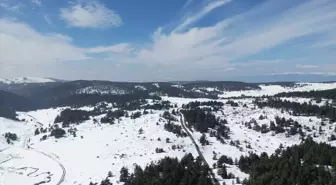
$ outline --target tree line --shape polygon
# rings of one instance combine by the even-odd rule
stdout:
[[[152,162],[143,169],[140,166],[136,165],[134,170],[131,174],[128,169],[124,167],[120,170],[120,174],[119,181],[124,183],[124,185],[212,185],[211,179],[209,175],[209,167],[203,164],[202,160],[199,157],[195,158],[190,154],[186,154],[180,161],[176,158],[166,157],[162,159],[156,163]],[[101,182],[100,185],[110,185],[113,184],[109,182],[108,178],[107,178]],[[94,183],[90,183],[90,185],[94,185]]]
[[[62,111],[61,111],[60,115],[59,115],[55,118],[54,123],[58,123],[62,122],[62,127],[69,127],[70,124],[78,124],[84,121],[89,120],[91,113],[88,111],[82,110],[78,110],[66,109]]]
[[[324,98],[325,99],[330,99],[336,102],[336,88],[334,89],[319,91],[314,91],[297,92],[289,92],[279,93],[274,96],[281,97],[296,97],[313,98],[319,100]]]
[[[197,131],[203,133],[207,132],[209,128],[216,128],[214,127],[219,126],[223,123],[224,125],[223,121],[218,118],[208,110],[197,107],[196,108],[190,109],[185,109],[181,110],[187,123],[188,123],[187,126],[192,127]]]
[[[293,115],[295,116],[302,115],[311,116],[324,117],[329,118],[332,122],[336,122],[336,108],[330,105],[319,106],[317,105],[313,105],[309,103],[303,103],[293,102],[285,100],[284,101],[278,98],[269,98],[265,101],[258,99],[257,98],[254,102],[259,108],[268,107],[276,108],[281,109],[291,110]]]
[[[225,105],[224,104],[223,102],[213,101],[209,101],[203,102],[195,101],[193,102],[189,102],[188,104],[184,104],[183,103],[182,108],[187,109],[194,109],[200,106],[208,106],[213,108],[213,111],[217,111],[220,110],[221,107]]]
[[[281,147],[277,149],[275,153],[270,156],[266,153],[262,153],[260,156],[252,153],[248,156],[241,156],[238,162],[238,166],[240,170],[250,175],[249,179],[244,181],[244,185],[291,185],[295,184],[300,185],[335,185],[336,179],[336,148],[324,143],[317,143],[312,140],[312,138],[308,138],[301,144],[285,148]]]

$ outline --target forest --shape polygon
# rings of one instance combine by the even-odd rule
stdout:
[[[65,109],[56,117],[54,123],[58,123],[62,122],[62,127],[67,127],[71,124],[77,124],[86,120],[89,120],[90,112],[88,111],[81,110],[77,110]]]
[[[195,102],[191,102],[187,104],[183,104],[182,108],[189,109],[194,109],[200,106],[208,106],[213,108],[213,111],[218,111],[223,105],[224,107],[224,103],[216,101],[208,101],[204,102],[194,101]]]
[[[292,115],[297,116],[302,115],[307,116],[311,116],[324,117],[329,118],[332,122],[336,122],[336,108],[330,105],[326,105],[322,106],[314,105],[306,102],[302,104],[297,102],[293,102],[285,100],[284,101],[278,98],[268,98],[267,101],[262,101],[264,100],[257,99],[253,102],[260,108],[267,107],[277,108],[280,109],[284,109],[292,111]]]
[[[265,152],[258,155],[251,153],[247,156],[241,156],[237,162],[233,162],[233,159],[223,155],[218,159],[216,164],[214,164],[214,168],[218,168],[218,175],[225,179],[233,179],[235,174],[228,173],[226,165],[237,165],[240,170],[249,174],[250,178],[242,180],[238,178],[232,182],[240,182],[244,185],[335,185],[336,179],[336,148],[324,143],[315,143],[312,138],[308,137],[305,141],[300,144],[285,148],[282,145],[270,156]],[[140,166],[136,165],[133,173],[123,166],[120,172],[119,182],[125,182],[125,185],[170,185],[174,184],[181,185],[212,185],[209,173],[209,169],[206,165],[202,164],[202,160],[198,157],[195,159],[190,153],[181,159],[167,157],[155,163],[148,164],[143,170]],[[99,185],[111,185],[107,177]],[[90,183],[90,185],[98,185],[98,183]],[[109,173],[108,177],[113,175]]]
[[[176,158],[167,157],[155,163],[148,164],[143,170],[140,166],[136,165],[134,171],[130,173],[127,168],[123,167],[120,172],[120,182],[124,182],[124,185],[212,185],[211,179],[209,175],[209,168],[204,164],[200,158],[195,158],[190,154],[186,154],[180,161]],[[100,185],[112,185],[107,178],[100,183]],[[90,185],[96,185],[99,183],[90,183]]]
[[[251,153],[249,156],[241,156],[238,162],[238,166],[240,170],[250,175],[249,179],[244,181],[244,185],[291,185],[295,184],[300,185],[335,185],[336,179],[336,148],[324,143],[317,143],[312,140],[312,138],[307,138],[302,144],[284,148],[280,146],[275,153],[270,156],[263,152],[260,156]]]
[[[222,124],[222,120],[219,119],[209,111],[203,110],[205,109],[200,108],[196,107],[198,108],[190,109],[184,109],[180,111],[183,113],[183,114],[188,126],[191,127],[192,127],[196,130],[202,133],[207,132],[209,128],[215,128],[215,126],[218,126]]]
[[[298,97],[309,98],[313,98],[318,100],[325,99],[332,99],[335,103],[336,99],[336,89],[329,89],[331,90],[315,91],[314,91],[292,92],[279,93],[274,96],[281,97]]]

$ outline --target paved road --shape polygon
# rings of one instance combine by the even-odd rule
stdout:
[[[196,150],[198,154],[201,158],[203,160],[204,164],[208,166],[210,170],[209,172],[212,179],[212,183],[215,185],[220,185],[220,184],[216,178],[214,173],[207,162],[202,152],[201,152],[199,147],[195,140],[187,128],[184,121],[184,117],[182,113],[180,111],[180,121],[183,129],[186,131],[187,135],[188,135],[195,146]]]

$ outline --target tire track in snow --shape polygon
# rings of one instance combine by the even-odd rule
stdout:
[[[62,171],[62,175],[60,179],[56,185],[60,185],[64,182],[66,174],[66,170],[63,165],[63,164],[59,162],[59,161],[55,159],[51,156],[50,155],[45,153],[41,151],[35,150],[37,149],[31,149],[34,151],[42,154],[43,155],[44,155],[49,158],[55,162],[61,167]]]
[[[60,185],[64,182],[66,174],[66,170],[62,163],[55,159],[50,155],[46,153],[35,149],[30,146],[29,147],[30,137],[35,134],[28,134],[24,139],[23,143],[22,148],[29,151],[33,151],[41,154],[47,157],[57,163],[62,170],[62,174],[60,179],[56,184],[56,185]],[[6,173],[2,173],[2,177],[0,180],[0,185],[4,185],[3,182],[3,178],[4,178]],[[43,125],[42,123],[38,122],[36,118],[32,116],[28,115],[30,117],[34,119],[38,124]],[[4,148],[6,149],[0,150],[0,152],[1,152],[10,148]],[[9,161],[7,159],[6,161],[2,161],[2,163]],[[35,173],[39,170],[36,170],[36,171],[32,173]],[[43,183],[49,183],[47,182],[42,182],[43,185]],[[26,168],[28,167],[23,167]],[[41,183],[37,183],[40,184],[41,184]]]
[[[60,179],[56,185],[60,185],[64,182],[66,174],[66,170],[62,163],[55,159],[50,155],[41,151],[35,149],[30,146],[29,145],[30,137],[34,134],[30,134],[32,135],[29,135],[25,138],[24,143],[24,148],[27,150],[31,150],[39,153],[49,158],[58,164],[62,170],[62,175]],[[43,125],[42,123],[38,122],[36,118],[30,115],[27,115],[30,117],[34,119],[38,124]]]

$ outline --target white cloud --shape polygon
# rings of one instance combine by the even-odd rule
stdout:
[[[184,8],[185,8],[191,4],[193,0],[187,0],[183,7]]]
[[[49,15],[44,15],[43,17],[46,22],[50,25],[54,25],[54,24]]]
[[[234,38],[232,42],[222,47],[220,51],[233,58],[255,54],[279,45],[291,40],[314,34],[321,34],[336,29],[336,22],[334,21],[336,17],[336,12],[334,11],[336,7],[335,1],[325,0],[327,1],[309,1],[285,11],[281,14],[273,18],[271,22],[266,22],[262,26],[249,28],[244,34]],[[242,15],[243,19],[249,20],[249,13]],[[321,40],[314,40],[315,44],[321,42]],[[276,1],[274,1],[273,6],[276,6]],[[237,24],[241,23],[238,20]],[[334,34],[336,36],[335,31]]]
[[[202,18],[213,10],[222,6],[226,4],[232,0],[215,0],[217,1],[212,1],[203,8],[198,12],[191,16],[186,17],[186,18],[175,30],[177,31],[185,29],[186,27]],[[188,1],[187,4],[189,3],[190,4],[191,2]]]
[[[216,49],[221,43],[226,41],[226,37],[222,37],[222,35],[220,31],[228,25],[228,21],[224,21],[219,23],[212,27],[196,28],[189,29],[188,31],[181,33],[174,32],[167,34],[163,34],[159,29],[153,33],[153,40],[151,46],[139,49],[136,53],[136,60],[142,62],[154,64],[155,63],[166,65],[177,65],[196,64],[207,65],[214,62],[225,62],[226,57],[224,56],[219,57],[216,53]]]
[[[310,69],[317,68],[320,66],[314,65],[296,65],[296,68],[306,69]]]
[[[117,12],[108,8],[104,5],[96,1],[91,2],[74,4],[73,4],[68,8],[62,8],[61,11],[60,18],[67,22],[68,25],[73,27],[90,28],[98,28],[117,27],[122,25],[123,23],[121,18]]]
[[[271,14],[266,10],[270,7],[277,7],[279,1],[273,0],[251,12],[247,12],[240,15],[228,18],[212,26],[199,28],[195,27],[185,31],[177,32],[173,31],[170,33],[165,34],[157,30],[154,35],[151,47],[140,49],[137,53],[138,61],[144,61],[150,63],[156,63],[168,65],[171,64],[177,64],[182,65],[187,64],[191,64],[204,66],[209,65],[217,65],[223,63],[228,63],[233,60],[259,53],[296,39],[315,34],[323,34],[327,32],[332,36],[336,36],[336,32],[332,32],[336,27],[336,22],[334,21],[336,17],[336,2],[331,0],[317,1],[308,1],[293,7],[289,9],[285,9],[278,14]],[[183,24],[178,26],[177,29],[188,26],[190,22],[185,20]],[[211,8],[205,8],[195,15],[204,15],[205,10],[211,10]],[[311,41],[315,43],[325,43],[325,40],[317,39]],[[267,21],[257,21],[261,16],[267,17]],[[188,19],[196,21],[199,16],[194,16],[197,17]],[[254,25],[249,24],[254,21]]]
[[[326,47],[333,46],[334,41],[328,38],[336,38],[336,21],[336,11],[336,1],[331,0],[311,1],[305,1],[297,5],[292,5],[290,9],[279,7],[279,0],[267,1],[267,6],[261,6],[245,13],[224,18],[216,24],[205,27],[191,26],[218,6],[224,8],[218,1],[211,1],[210,4],[191,16],[181,20],[182,24],[177,26],[178,31],[169,31],[158,28],[151,36],[151,40],[141,44],[129,42],[85,48],[77,47],[71,37],[55,33],[40,33],[25,24],[13,20],[1,19],[0,24],[0,65],[4,64],[6,69],[14,69],[21,64],[28,64],[35,67],[42,64],[57,63],[57,61],[77,61],[90,63],[89,58],[98,63],[95,73],[106,78],[112,73],[107,70],[103,73],[99,72],[103,69],[108,69],[118,64],[121,71],[116,70],[113,77],[121,75],[127,70],[131,70],[121,63],[125,62],[136,62],[141,68],[135,72],[144,79],[156,80],[165,78],[182,80],[201,79],[216,75],[236,74],[253,75],[283,73],[283,71],[293,71],[290,73],[332,74],[336,73],[336,65],[323,66],[323,63],[332,63],[332,55],[323,56],[320,63],[312,61],[299,61],[291,58],[292,51],[285,44],[292,41],[296,44],[296,40],[300,40],[298,52],[305,52],[305,57],[309,59],[312,54],[316,59],[321,52],[309,52],[321,48],[312,47],[311,43]],[[70,8],[61,10],[62,17],[70,26],[100,28],[117,26],[114,20],[107,19],[104,12],[107,8],[101,4],[97,5],[95,3],[73,4]],[[286,59],[273,59],[277,57],[266,53],[260,61],[257,54],[262,53],[277,46],[281,46],[281,50],[276,50],[284,53],[278,56],[286,56]],[[91,71],[90,64],[80,66],[76,64],[72,66],[76,71],[77,76]],[[268,7],[275,7],[280,10],[274,13]],[[246,60],[247,56],[252,56],[253,60]],[[47,15],[44,19],[50,24],[49,20]],[[64,66],[70,62],[63,62]],[[99,75],[91,78],[100,78]],[[160,73],[155,73],[152,71],[160,71]],[[114,16],[118,16],[113,10]],[[330,48],[322,48],[329,51]],[[323,35],[323,37],[312,37]],[[290,51],[289,55],[285,52]],[[118,24],[122,24],[121,20]],[[329,60],[325,60],[327,56]]]
[[[121,44],[117,44],[110,46],[100,46],[92,48],[89,48],[87,51],[90,53],[103,53],[107,52],[120,53],[129,53],[132,49],[128,43],[119,43]]]
[[[1,53],[0,60],[1,65],[9,66],[16,65],[27,65],[32,67],[36,67],[33,65],[49,64],[54,62],[63,61],[73,61],[84,60],[89,59],[82,50],[82,49],[75,46],[71,43],[71,38],[67,36],[59,34],[42,34],[33,29],[29,26],[23,23],[19,22],[9,19],[0,19],[0,49]]]
[[[139,48],[134,53],[136,57],[129,57],[127,61],[131,60],[153,66],[157,65],[174,71],[184,68],[208,71],[216,69],[221,69],[225,71],[231,71],[227,69],[239,69],[240,72],[246,72],[246,75],[253,74],[257,71],[263,73],[271,70],[280,71],[273,66],[281,66],[281,63],[289,63],[287,70],[295,66],[296,61],[293,59],[258,61],[235,63],[232,62],[244,57],[260,53],[290,41],[314,34],[321,34],[332,31],[336,26],[336,22],[332,20],[336,19],[336,13],[334,9],[336,5],[335,1],[308,1],[288,9],[281,11],[282,13],[271,15],[265,14],[266,10],[264,8],[270,5],[276,7],[279,1],[271,1],[265,6],[256,10],[258,12],[247,12],[240,15],[225,19],[212,26],[206,27],[195,27],[179,32],[173,31],[169,33],[163,33],[160,28],[155,31],[152,37],[153,39],[151,43]],[[328,74],[336,72],[336,68],[327,68],[323,69],[319,67],[319,72]],[[269,18],[264,22],[259,22],[253,19],[262,15]],[[300,69],[314,69],[313,65],[302,65]],[[314,43],[325,42],[317,38],[312,40]],[[249,25],[252,20],[256,23],[254,27]],[[253,66],[253,71],[249,66]],[[255,17],[251,17],[252,13]],[[186,27],[191,25],[186,24]],[[291,62],[287,61],[294,60]],[[330,34],[335,35],[335,33]]]
[[[42,4],[41,0],[32,0],[32,3],[37,4],[35,5],[41,6]]]
[[[336,35],[331,36],[330,39],[327,35],[327,38],[323,41],[319,42],[321,43],[313,44],[312,47],[327,47],[336,46]]]
[[[226,68],[222,69],[223,72],[227,72],[236,70],[236,68]]]
[[[332,72],[301,72],[295,71],[293,72],[288,72],[274,73],[270,74],[273,75],[315,75],[330,76],[336,76],[336,73]]]
[[[0,2],[0,7],[1,7],[6,10],[8,11],[20,13],[21,9],[26,6],[22,3],[21,2],[16,4],[10,4],[6,1],[2,2]]]

